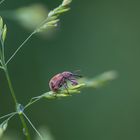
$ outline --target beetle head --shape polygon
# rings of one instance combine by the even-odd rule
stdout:
[[[83,77],[75,72],[74,73],[67,71],[63,72],[62,75],[66,78],[80,78]]]

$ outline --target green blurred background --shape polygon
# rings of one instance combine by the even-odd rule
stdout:
[[[41,126],[46,126],[51,132],[55,140],[140,140],[140,93],[139,78],[140,64],[139,66],[140,52],[140,1],[136,0],[81,0],[75,0],[72,4],[72,10],[62,16],[60,26],[56,30],[55,34],[51,38],[45,39],[37,35],[32,38],[23,48],[9,65],[9,69],[14,88],[17,96],[20,103],[26,104],[31,97],[40,95],[44,92],[49,90],[48,83],[50,78],[57,73],[67,70],[72,71],[80,69],[83,76],[93,77],[105,71],[112,70],[117,70],[119,73],[119,78],[103,88],[96,90],[84,90],[80,95],[60,100],[43,100],[34,105],[26,111],[27,114],[38,129]],[[29,31],[25,29],[16,22],[11,20],[5,19],[5,21],[8,27],[8,33],[6,47],[7,59],[9,57],[25,38],[29,35]],[[8,113],[14,110],[13,103],[3,72],[0,72],[0,116]],[[5,0],[7,1],[0,6],[1,11],[14,9],[34,3],[41,3],[48,8],[52,9],[60,4],[62,0],[23,0]],[[22,136],[20,123],[15,117],[9,124],[8,132],[7,133],[11,131],[17,135]],[[35,136],[35,132],[30,128],[31,134]]]

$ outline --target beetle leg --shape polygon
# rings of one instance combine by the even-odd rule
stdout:
[[[72,83],[72,85],[77,85],[78,83],[76,79],[75,78],[71,79],[73,78],[69,79],[71,78],[66,79]]]
[[[68,94],[70,94],[68,90],[68,86],[67,81],[65,81],[64,85],[63,85],[65,89],[66,89]]]
[[[83,76],[82,75],[74,74],[72,75],[77,78],[82,78]]]
[[[64,82],[64,78],[62,78],[59,83],[58,87],[62,87],[62,86]]]

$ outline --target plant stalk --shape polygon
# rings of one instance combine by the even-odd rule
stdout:
[[[33,31],[23,42],[12,55],[7,61],[6,64],[7,65],[14,57],[23,46],[36,32],[37,31]]]
[[[13,88],[12,83],[10,79],[9,73],[6,65],[4,65],[3,64],[4,70],[8,84],[11,94],[15,104],[16,110],[17,108],[18,102]],[[19,117],[21,121],[23,128],[24,130],[25,128],[26,135],[25,135],[27,140],[31,140],[30,134],[26,123],[24,117],[22,113],[18,115],[20,116]]]

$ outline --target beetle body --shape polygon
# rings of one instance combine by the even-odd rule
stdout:
[[[78,77],[82,77],[81,76],[68,71],[66,71],[58,74],[53,77],[52,78],[49,83],[49,86],[51,90],[55,92],[59,91],[61,87],[64,87],[67,91],[68,86],[67,83],[68,81],[74,86],[78,84],[77,79]]]

